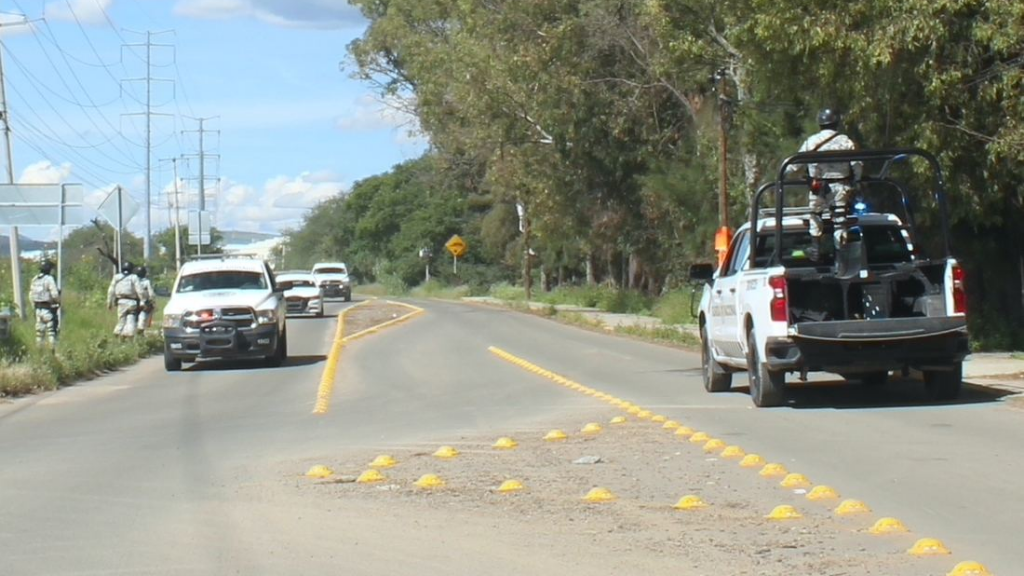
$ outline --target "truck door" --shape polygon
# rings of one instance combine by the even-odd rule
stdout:
[[[743,358],[738,335],[741,331],[737,328],[740,320],[738,312],[740,308],[737,300],[740,294],[738,289],[739,273],[745,266],[749,257],[749,233],[745,230],[736,235],[720,274],[713,286],[711,296],[713,341],[720,354],[732,358]]]

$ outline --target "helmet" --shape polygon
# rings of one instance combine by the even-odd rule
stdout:
[[[125,274],[132,274],[135,268],[134,264],[128,261],[122,262],[121,272]]]
[[[136,275],[140,278],[145,278],[148,272],[146,267],[144,266],[139,266],[135,271]]]
[[[47,275],[51,273],[54,267],[53,263],[49,260],[45,260],[40,263],[39,269],[41,273]]]
[[[830,108],[825,108],[818,113],[818,123],[821,128],[836,128],[840,121],[840,116],[837,112]]]

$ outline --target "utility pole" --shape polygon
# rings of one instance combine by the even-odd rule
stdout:
[[[0,116],[2,116],[2,129],[4,134],[6,153],[6,172],[7,184],[15,184],[12,139],[12,134],[10,124],[8,102],[6,94],[6,83],[3,62],[3,55],[4,47],[0,41]],[[21,278],[20,257],[20,244],[18,226],[11,226],[9,240],[11,265],[12,287],[15,308],[20,318],[24,320],[26,316]],[[28,21],[5,24],[0,24],[0,28],[19,25],[26,25]]]
[[[198,197],[197,208],[201,212],[206,210],[206,196],[205,185],[209,180],[219,181],[219,177],[208,178],[206,175],[206,158],[220,158],[219,154],[207,154],[205,146],[205,134],[210,133],[220,134],[220,130],[209,130],[205,128],[205,123],[220,117],[215,116],[213,117],[190,117],[190,119],[197,121],[199,126],[197,130],[185,130],[181,133],[197,133],[199,146],[198,150],[198,154],[186,155],[190,157],[198,158]]]
[[[718,253],[719,263],[723,263],[731,238],[731,231],[728,218],[728,163],[729,131],[732,113],[732,100],[728,97],[727,88],[728,72],[724,67],[715,72],[712,78],[718,92],[719,110],[720,169],[719,198],[719,206],[720,226],[715,236],[715,249]]]
[[[152,83],[161,82],[174,84],[174,79],[161,79],[152,77],[152,48],[176,48],[171,44],[153,44],[152,36],[173,33],[173,29],[159,32],[145,31],[146,43],[122,44],[122,63],[123,61],[123,48],[146,48],[146,76],[142,77],[122,80],[122,82],[145,82],[146,90],[146,111],[126,114],[132,116],[146,116],[146,163],[145,186],[146,190],[145,203],[145,218],[144,259],[149,260],[152,254],[151,243],[152,239],[151,206],[152,189],[152,116],[170,116],[172,115],[153,112],[152,107]]]

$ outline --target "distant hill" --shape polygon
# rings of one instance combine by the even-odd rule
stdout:
[[[217,231],[222,235],[223,239],[221,243],[225,245],[241,245],[248,244],[276,238],[280,235],[268,233],[224,230]]]
[[[20,238],[20,250],[25,251],[52,250],[56,248],[56,243],[46,242],[35,240],[22,236]],[[4,235],[0,235],[0,257],[7,258],[10,250],[10,243],[9,236]]]

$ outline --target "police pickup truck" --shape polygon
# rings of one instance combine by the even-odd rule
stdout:
[[[187,262],[181,267],[163,316],[164,364],[167,371],[181,371],[183,362],[210,359],[256,358],[266,360],[271,366],[281,366],[287,358],[286,302],[283,292],[277,287],[275,277],[269,265],[260,258],[235,255],[212,255]]]
[[[805,380],[809,372],[831,372],[872,387],[884,385],[892,371],[921,371],[929,396],[943,401],[957,397],[961,388],[962,362],[969,352],[963,270],[949,252],[944,186],[941,170],[933,155],[918,149],[900,150],[802,153],[785,160],[777,181],[762,186],[753,199],[750,221],[737,230],[721,266],[696,265],[691,268],[691,279],[705,283],[699,309],[703,380],[709,393],[730,390],[733,372],[747,370],[751,397],[756,406],[774,406],[786,402],[786,373],[795,373]],[[785,206],[787,192],[799,191],[804,199],[809,189],[822,183],[785,180],[787,165],[825,161],[858,161],[881,166],[877,176],[866,176],[858,185],[861,194],[853,201],[858,210],[838,227],[842,240],[815,261],[810,260],[809,210]],[[926,259],[916,242],[916,224],[909,186],[889,176],[890,169],[913,158],[925,160],[933,172],[931,201],[938,207],[941,235],[928,235],[930,247],[943,253],[942,258]],[[879,204],[893,206],[892,210],[869,211],[864,199],[869,192],[877,193]],[[776,200],[768,210],[759,210],[763,197]],[[910,174],[910,180],[920,181],[920,171]]]

